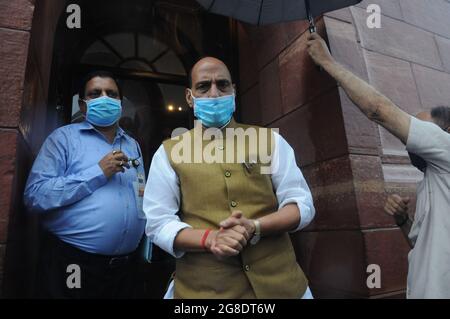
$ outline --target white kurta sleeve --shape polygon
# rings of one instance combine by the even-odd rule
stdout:
[[[146,233],[155,244],[178,259],[184,255],[184,251],[175,251],[173,246],[175,238],[182,229],[191,228],[191,226],[182,222],[177,214],[180,208],[180,190],[178,177],[170,164],[162,144],[155,154],[152,161],[143,199],[143,209],[147,219],[146,228]]]
[[[272,162],[272,173],[271,177],[278,201],[279,205],[279,209],[288,204],[296,203],[300,212],[300,222],[298,226],[292,233],[304,228],[310,224],[315,215],[315,210],[311,193],[309,188],[299,167],[297,166],[294,151],[292,148],[282,136],[275,132],[275,143],[274,154]]]
[[[410,129],[406,146],[407,150],[423,158],[427,163],[427,164],[432,166],[438,171],[445,174],[450,173],[450,134],[443,130],[437,125],[433,123],[420,120],[414,117],[411,117]]]

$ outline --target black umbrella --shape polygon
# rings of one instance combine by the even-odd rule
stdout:
[[[218,14],[228,16],[241,21],[256,25],[264,25],[291,21],[308,19],[310,23],[310,32],[315,32],[314,20],[313,18],[327,12],[354,5],[363,0],[197,0],[207,11]]]

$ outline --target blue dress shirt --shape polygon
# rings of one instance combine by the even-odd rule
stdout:
[[[115,255],[128,254],[136,249],[144,232],[145,220],[139,214],[133,183],[137,181],[138,174],[145,175],[139,144],[119,127],[112,145],[106,138],[89,123],[85,122],[68,125],[57,129],[46,139],[34,163],[28,179],[24,195],[25,204],[29,211],[42,213],[42,221],[44,228],[62,240],[84,251],[106,255]],[[129,159],[139,158],[141,164],[136,168],[125,169],[125,173],[120,172],[107,179],[98,163],[107,153],[121,149]]]

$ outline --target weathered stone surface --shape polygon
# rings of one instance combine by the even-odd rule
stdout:
[[[342,88],[339,88],[339,93],[340,101],[343,117],[343,121],[345,128],[346,139],[349,153],[353,154],[368,155],[377,155],[381,153],[381,147],[378,129],[376,124],[368,119],[349,98]]]
[[[398,106],[410,114],[414,114],[422,110],[422,108],[415,83],[413,74],[411,68],[411,64],[407,62],[374,52],[366,51],[365,54],[370,81],[371,84],[376,87],[379,91],[390,99]]]
[[[2,191],[0,194],[0,243],[5,243],[7,238],[9,222],[9,219],[12,207],[13,186],[15,174],[16,153],[17,141],[17,131],[0,129],[0,139],[2,142],[2,147],[0,150],[0,188]]]
[[[430,1],[414,0],[400,0],[400,3],[404,18],[406,22],[416,25],[422,28],[443,36],[450,38],[450,3],[446,0],[434,0],[430,5]]]
[[[67,16],[65,9],[68,4],[63,1],[40,1],[36,7],[34,14],[35,16],[33,23],[32,35],[30,43],[30,50],[32,50],[38,67],[42,83],[41,84],[46,96],[48,91],[51,67],[53,56],[53,51],[57,25],[59,18],[63,15]],[[67,46],[72,45],[73,47],[74,43],[67,43]]]
[[[293,242],[297,255],[297,260],[306,274],[313,294],[317,298],[351,298],[367,296],[365,254],[364,239],[362,233],[357,231],[338,231],[304,232],[296,233],[293,237]]]
[[[240,91],[244,93],[250,88],[256,84],[258,80],[258,65],[256,56],[257,54],[255,36],[256,32],[255,28],[246,24],[238,23],[238,31],[239,53],[239,64],[240,86]]]
[[[376,28],[372,29],[367,28],[366,19],[367,19],[365,10],[353,6],[352,11],[356,25],[363,48],[373,51],[402,59],[438,69],[442,69],[442,63],[440,59],[436,43],[433,34],[422,29],[385,16],[382,21],[382,27],[379,29]]]
[[[346,155],[341,157],[309,165],[303,168],[302,171],[309,186],[313,197],[316,214],[313,221],[307,229],[309,231],[316,231],[347,230],[351,229],[356,230],[360,228],[357,206],[357,201],[353,179],[351,161],[349,157]]]
[[[363,79],[367,80],[366,62],[364,56],[364,54],[359,42],[354,25],[350,24],[331,18],[325,17],[324,20],[326,28],[330,51],[335,59],[351,71]]]
[[[354,26],[350,24],[331,18],[324,17],[331,52],[334,58],[352,72],[364,80],[369,81],[367,73],[367,69],[364,51],[361,47]],[[375,125],[366,118],[352,102],[345,93],[342,88],[339,88],[340,102],[342,110],[349,153],[372,155],[378,154],[379,150],[379,133]]]
[[[49,118],[48,107],[46,99],[47,95],[44,91],[39,70],[33,53],[28,60],[27,69],[24,86],[22,108],[20,118],[19,130],[30,147],[32,154],[37,154],[38,151],[47,134],[46,129],[46,124]]]
[[[379,91],[390,99],[398,106],[410,114],[415,115],[423,109],[418,95],[415,80],[411,68],[411,63],[373,52],[367,51],[365,54],[367,63],[367,67],[371,84],[376,87]],[[393,154],[395,155],[404,154],[405,150],[404,144],[397,138],[379,125],[381,141],[384,154]]]
[[[15,0],[13,1],[2,1],[0,5],[1,8],[0,13],[0,27],[18,29],[27,31],[31,29],[32,22],[34,9],[34,2],[30,4],[30,1],[24,0]]]
[[[302,169],[304,175],[312,192],[316,213],[315,219],[308,228],[308,231],[361,229],[391,227],[395,226],[394,220],[383,211],[386,195],[382,168],[379,156],[371,156],[351,155],[337,158],[310,165]]]
[[[450,102],[450,84],[450,73],[442,72],[415,64],[413,66],[413,72],[415,77],[420,98],[424,109],[428,110],[432,108],[440,105],[449,106]]]
[[[395,223],[392,217],[385,214],[383,209],[386,198],[384,181],[381,161],[379,156],[371,156],[351,155],[350,158],[352,177],[357,207],[356,208],[359,218],[359,224],[362,229],[375,228],[394,227]]]
[[[20,115],[20,119],[19,128],[28,144],[32,146],[33,132],[33,123],[37,112],[36,103],[38,101],[38,97],[41,93],[40,83],[40,79],[35,60],[31,55],[27,62],[27,69],[24,84],[22,106]]]
[[[398,294],[403,290],[406,284],[407,268],[407,255],[409,251],[409,246],[398,228],[373,231],[338,231],[316,232],[301,232],[294,235],[292,239],[297,255],[297,260],[308,277],[310,286],[315,298],[359,298],[376,297],[377,295]],[[366,284],[368,276],[367,267],[372,264],[380,265],[381,274],[381,288],[369,289]]]
[[[341,9],[329,12],[324,14],[326,18],[327,17],[332,18],[338,20],[343,21],[350,24],[353,23],[353,18],[351,13],[350,8],[345,8]]]
[[[303,166],[328,159],[339,157],[347,153],[347,147],[342,119],[341,109],[339,105],[339,97],[336,90],[332,89],[330,92],[318,97],[302,107],[288,114],[282,118],[272,123],[270,127],[280,128],[280,132],[295,150],[298,163]]]
[[[286,44],[289,45],[297,38],[302,35],[302,34],[308,30],[309,24],[306,20],[299,20],[301,21],[296,21],[285,23],[283,25],[286,35],[287,35],[286,40]],[[321,19],[317,20],[318,21]]]
[[[363,235],[366,249],[366,261],[367,265],[376,265],[380,267],[381,283],[381,287],[369,289],[368,290],[370,296],[403,290],[406,286],[406,282],[408,269],[408,261],[407,257],[410,249],[406,239],[400,229],[394,227],[393,229],[371,230],[363,231]]]
[[[248,124],[261,125],[261,106],[259,92],[259,85],[255,85],[250,89],[243,95],[242,95],[240,99],[241,103],[241,118],[243,123]]]
[[[280,67],[280,80],[283,109],[285,114],[300,107],[312,99],[336,86],[336,82],[325,72],[320,72],[306,51],[307,32],[294,41],[279,57]],[[321,34],[324,34],[324,22],[318,24],[318,29]]]
[[[448,39],[438,36],[436,36],[436,40],[438,45],[440,56],[441,58],[446,72],[450,73],[450,39]]]
[[[258,29],[257,36],[257,48],[258,52],[257,56],[259,69],[263,68],[266,65],[276,57],[286,47],[287,39],[287,35],[284,28],[283,24],[276,24],[272,25],[264,26]]]
[[[403,16],[400,5],[399,0],[365,0],[355,6],[365,9],[363,10],[367,10],[368,6],[372,4],[376,4],[380,6],[382,15],[391,17],[399,20],[403,19]],[[369,15],[368,13],[367,16]]]
[[[28,51],[29,33],[22,31],[4,29],[0,28],[0,37],[1,41],[0,50],[0,74],[3,74],[0,78],[0,126],[13,127],[17,127],[18,125],[22,102],[23,86],[25,75],[25,68],[28,55]]]
[[[279,67],[278,58],[267,65],[260,73],[259,87],[260,89],[260,100],[261,106],[260,110],[261,114],[262,124],[266,125],[281,117],[283,115],[280,84],[279,75]]]

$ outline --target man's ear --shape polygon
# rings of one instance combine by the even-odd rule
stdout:
[[[186,87],[185,94],[186,101],[190,108],[193,108],[193,103],[194,105],[192,97],[191,89],[187,88]]]
[[[78,101],[80,110],[82,114],[86,116],[87,108],[86,104],[83,100],[79,99]]]

